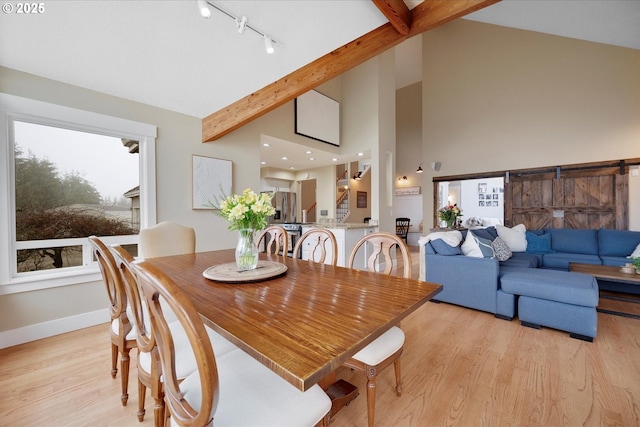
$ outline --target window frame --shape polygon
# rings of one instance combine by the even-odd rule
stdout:
[[[0,93],[0,167],[3,171],[0,176],[0,200],[6,208],[0,210],[0,236],[4,236],[0,242],[0,295],[64,286],[101,280],[98,264],[90,256],[89,242],[87,238],[66,239],[20,242],[16,242],[15,219],[15,191],[14,120],[121,138],[135,139],[139,142],[140,205],[141,210],[140,229],[156,223],[156,198],[155,157],[157,126],[11,95]],[[81,245],[83,249],[83,265],[61,269],[42,270],[35,272],[17,273],[17,250],[32,246],[34,244],[45,246],[64,246]],[[106,244],[128,244],[137,243],[138,235],[103,237]]]

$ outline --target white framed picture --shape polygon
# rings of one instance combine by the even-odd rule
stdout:
[[[197,155],[192,155],[192,209],[214,209],[214,205],[224,198],[232,193],[232,161]]]

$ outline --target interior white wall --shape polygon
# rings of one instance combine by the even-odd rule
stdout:
[[[423,34],[423,162],[441,161],[442,166],[439,173],[427,168],[424,175],[424,212],[434,212],[432,177],[460,174],[632,158],[640,158],[640,51],[463,20],[456,20]],[[629,180],[629,229],[640,230],[640,177],[631,176]]]
[[[422,82],[418,82],[400,89],[396,90],[396,163],[395,188],[421,187],[421,194],[410,196],[395,196],[395,217],[411,217],[410,232],[417,232],[423,219],[422,207],[423,203],[422,186],[422,174],[415,173],[422,162],[423,153],[422,146]],[[408,177],[406,181],[398,179],[404,176]],[[423,169],[430,166],[422,164]]]

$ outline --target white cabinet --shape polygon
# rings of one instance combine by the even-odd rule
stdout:
[[[364,227],[360,224],[350,227],[347,223],[343,226],[332,228],[332,227],[309,225],[311,226],[303,226],[302,231],[303,235],[307,231],[313,228],[325,228],[332,232],[336,239],[338,250],[337,265],[345,267],[350,254],[354,246],[361,238],[367,234],[372,233],[377,231],[377,227],[373,226],[368,226]],[[367,248],[365,246],[364,250],[360,250],[357,258],[354,263],[354,268],[361,269],[366,269]],[[304,242],[302,249],[302,259],[308,259],[311,251],[309,242]],[[331,247],[326,245],[328,254],[327,258],[330,259]]]

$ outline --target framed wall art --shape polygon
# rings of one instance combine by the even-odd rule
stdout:
[[[366,208],[367,206],[367,192],[359,191],[357,191],[357,208]]]
[[[192,155],[192,209],[214,209],[214,204],[232,193],[232,161],[197,155]]]

